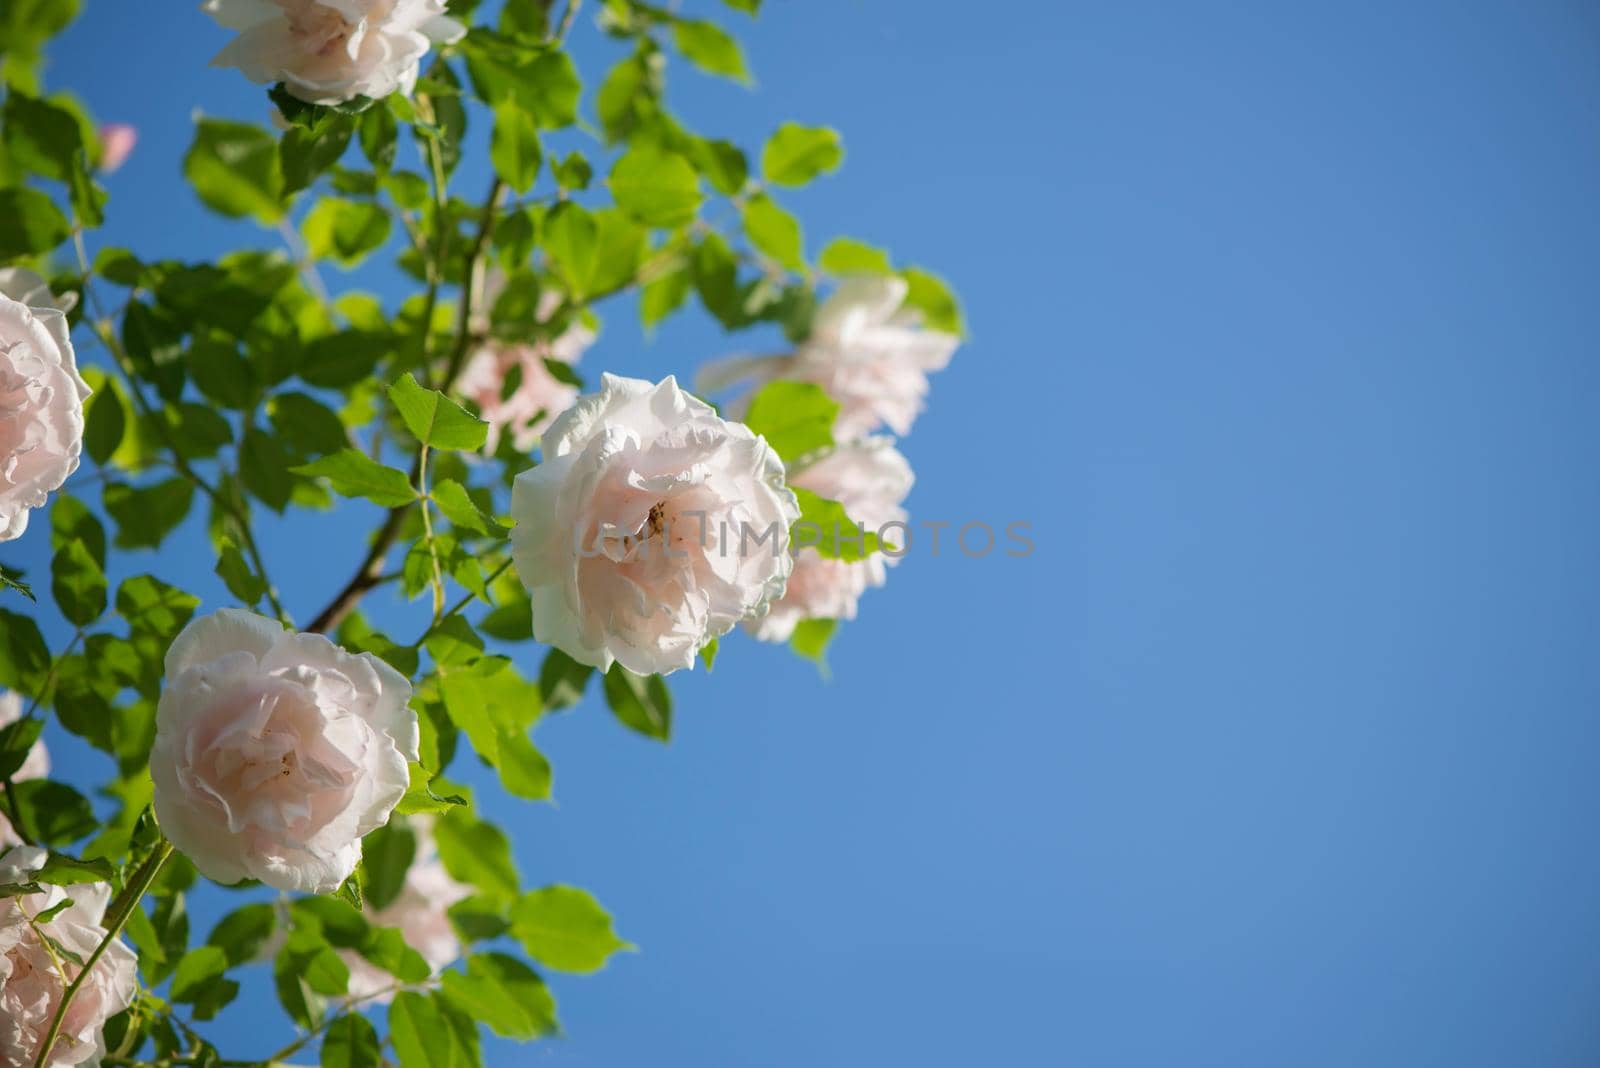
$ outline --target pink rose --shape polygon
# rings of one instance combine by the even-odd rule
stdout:
[[[848,515],[874,534],[886,524],[906,521],[907,515],[902,505],[914,482],[911,466],[888,438],[876,437],[843,444],[791,472],[789,483],[842,503]],[[787,641],[800,621],[808,619],[855,619],[858,599],[866,589],[884,585],[892,558],[879,551],[855,562],[823,557],[812,547],[801,547],[783,597],[772,605],[765,618],[745,623],[746,630],[763,641]],[[887,531],[889,543],[894,544],[894,530]]]
[[[658,384],[606,374],[600,392],[581,396],[543,435],[542,463],[516,477],[512,497],[512,556],[519,575],[532,594],[535,637],[602,671],[616,661],[637,674],[664,673],[691,666],[700,648],[744,619],[760,615],[781,592],[793,562],[785,549],[789,525],[799,516],[795,496],[784,486],[784,466],[763,440],[741,424],[723,420],[706,404],[682,391],[670,376]]]
[[[98,133],[101,146],[101,152],[98,166],[103,173],[110,173],[119,169],[133,151],[137,141],[137,129],[130,124],[111,123],[100,126]]]
[[[84,402],[90,391],[77,371],[64,308],[71,308],[71,301],[56,301],[41,276],[22,268],[0,268],[0,542],[17,538],[26,530],[29,510],[44,505],[48,493],[60,487],[79,465],[84,425]]]
[[[35,742],[20,767],[12,776],[14,783],[42,777],[48,774],[50,766],[48,752],[42,739]],[[0,728],[21,718],[24,704],[19,695],[9,692],[0,692]],[[21,839],[16,834],[7,817],[0,812],[0,849],[21,843]]]
[[[490,341],[474,351],[457,381],[457,392],[477,405],[482,418],[490,424],[485,453],[493,456],[503,433],[510,433],[516,449],[529,453],[552,421],[576,399],[579,390],[553,375],[544,361],[550,359],[573,366],[596,337],[589,327],[576,322],[551,342],[530,344]],[[541,316],[551,315],[558,300],[543,299],[539,308]],[[521,379],[507,394],[506,383],[515,370]]]
[[[860,276],[846,279],[817,309],[808,338],[792,354],[775,357],[735,357],[713,362],[704,368],[695,385],[704,393],[714,393],[740,382],[755,386],[777,379],[815,383],[842,405],[834,435],[841,440],[858,438],[885,424],[901,436],[909,432],[929,388],[927,374],[944,369],[959,344],[958,337],[921,328],[921,313],[903,306],[908,286],[897,277]],[[727,407],[731,415],[741,415],[748,398],[739,398]]]
[[[56,945],[85,961],[106,936],[103,917],[112,893],[109,884],[89,883],[66,887],[50,886],[38,893],[0,899],[0,1067],[32,1068],[67,986],[82,969],[56,952]],[[106,1051],[101,1032],[108,1018],[129,1007],[137,990],[135,953],[119,939],[111,942],[77,991],[66,1012],[46,1063],[51,1066],[99,1064]],[[17,846],[0,851],[0,884],[27,883],[48,859],[45,849]],[[41,924],[34,918],[69,899],[71,903]],[[55,947],[44,941],[41,933],[54,941]]]
[[[421,60],[433,43],[451,43],[465,34],[463,26],[445,15],[445,0],[207,0],[202,8],[226,28],[241,31],[212,61],[213,66],[234,66],[259,85],[283,82],[289,94],[313,104],[338,104],[360,96],[378,100],[398,91],[409,95],[415,85]]]
[[[226,608],[188,623],[168,650],[150,761],[156,815],[168,839],[210,879],[229,884],[251,876],[279,889],[324,893],[337,889],[359,862],[361,836],[385,823],[409,784],[408,761],[416,761],[419,733],[408,680],[372,654],[351,655],[321,635],[288,633],[274,622],[246,611]]]
[[[437,973],[460,956],[460,944],[448,915],[448,909],[471,894],[471,889],[453,879],[439,862],[431,831],[431,821],[422,816],[413,816],[409,821],[416,838],[416,851],[398,896],[380,910],[367,909],[367,918],[374,926],[395,927],[403,933],[406,943],[420,954]],[[383,1003],[391,1001],[397,981],[392,974],[372,964],[354,950],[344,949],[338,951],[350,970],[349,997]]]

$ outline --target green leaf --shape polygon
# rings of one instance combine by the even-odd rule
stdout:
[[[712,670],[719,651],[719,639],[714,638],[700,649],[700,658],[709,674]]]
[[[679,19],[673,22],[674,40],[677,48],[692,64],[708,73],[728,77],[743,82],[749,82],[749,76],[741,49],[736,39],[711,21]]]
[[[124,402],[118,389],[102,388],[94,393],[87,403],[85,419],[84,442],[85,450],[96,464],[104,466],[123,442],[128,420]]]
[[[76,118],[67,110],[26,95],[14,89],[7,94],[2,119],[5,149],[15,162],[35,174],[66,183],[81,168],[77,155],[85,149],[81,129]]]
[[[519,195],[527,193],[534,185],[542,158],[542,152],[538,136],[538,126],[531,114],[513,101],[505,101],[494,107],[494,123],[490,147],[490,160],[497,174]]]
[[[98,882],[108,882],[115,877],[115,870],[109,861],[102,859],[82,860],[60,853],[51,853],[46,862],[34,875],[34,880],[46,885],[75,885]]]
[[[353,267],[387,241],[391,227],[390,214],[376,203],[356,201],[333,197],[321,198],[303,222],[302,229],[309,254],[316,258],[332,258],[343,268]]]
[[[350,1012],[336,1019],[328,1028],[322,1044],[321,1068],[377,1068],[382,1062],[378,1037],[374,1028],[362,1015]]]
[[[361,497],[387,508],[399,507],[416,500],[416,494],[405,474],[395,469],[380,464],[354,449],[346,448],[310,463],[290,468],[295,473],[315,478],[326,477],[335,492],[346,497]]]
[[[239,472],[243,484],[256,497],[275,511],[282,512],[289,502],[294,484],[288,473],[292,459],[275,438],[254,426],[249,426],[245,430],[238,452]]]
[[[486,517],[459,483],[450,479],[440,479],[430,489],[430,495],[440,512],[457,528],[469,530],[482,534],[497,533],[499,528],[492,519]]]
[[[553,172],[556,180],[562,189],[573,191],[586,189],[592,179],[593,173],[589,161],[580,153],[575,151],[570,153],[559,162],[553,165]]]
[[[668,740],[670,734],[672,705],[670,693],[662,677],[658,674],[645,677],[634,674],[618,664],[613,664],[604,677],[604,691],[609,707],[621,722],[643,735],[663,741]]]
[[[615,935],[610,916],[588,891],[569,886],[555,885],[529,892],[518,899],[511,909],[511,932],[531,957],[549,967],[565,972],[590,973],[601,969],[614,952],[636,948]]]
[[[835,633],[838,621],[831,619],[810,619],[799,621],[790,637],[790,646],[799,655],[816,663],[825,673],[827,669],[825,654],[826,647]]]
[[[539,679],[539,686],[543,707],[550,710],[557,710],[574,705],[580,700],[589,679],[595,671],[593,667],[580,663],[559,649],[551,647],[542,664]]]
[[[49,252],[69,237],[70,230],[66,218],[48,197],[37,191],[25,188],[0,189],[0,260]]]
[[[965,328],[959,304],[947,284],[936,275],[913,266],[899,273],[909,286],[905,305],[922,312],[924,325],[933,330],[957,336],[965,336]]]
[[[273,225],[285,214],[282,202],[283,180],[276,140],[264,130],[250,124],[203,117],[197,124],[196,135],[184,160],[184,173],[204,203],[213,210],[229,217],[252,217],[264,224]]]
[[[542,242],[554,262],[555,269],[575,296],[586,295],[589,281],[594,272],[595,257],[598,246],[598,226],[591,214],[576,202],[564,201],[556,206],[546,218]]]
[[[841,407],[822,389],[814,384],[783,381],[774,381],[762,387],[752,399],[744,422],[754,433],[762,435],[783,460],[791,462],[806,454],[833,445],[832,429]]]
[[[51,511],[51,530],[50,541],[52,548],[58,550],[71,542],[81,542],[99,567],[104,568],[107,541],[104,529],[100,522],[79,499],[63,493],[58,495]]]
[[[818,258],[818,265],[825,271],[836,276],[844,276],[856,274],[892,274],[890,258],[884,250],[848,237],[841,237],[833,240],[823,249]]]
[[[787,186],[803,186],[819,176],[837,169],[843,158],[843,148],[837,131],[827,127],[810,127],[791,122],[782,125],[767,141],[762,152],[761,163],[763,175],[771,183]]]
[[[441,976],[445,997],[462,1011],[504,1037],[527,1040],[558,1031],[554,1000],[542,980],[524,963],[502,953],[480,953],[467,957],[465,974],[449,970]]]
[[[508,901],[516,895],[519,881],[511,856],[510,845],[503,832],[493,825],[480,820],[461,809],[455,809],[438,819],[435,824],[435,837],[441,861],[452,876],[477,888],[491,898]]]
[[[171,997],[175,1002],[188,1003],[194,1001],[202,986],[209,980],[223,974],[229,963],[224,949],[211,944],[190,950],[181,958],[173,974]]]
[[[400,821],[391,820],[389,824],[370,833],[363,839],[363,856],[364,884],[369,905],[374,909],[380,910],[392,903],[399,894],[416,851],[416,835]]]
[[[319,456],[338,451],[348,445],[348,437],[339,416],[325,405],[306,394],[292,391],[273,395],[268,403],[268,415],[273,428],[280,440],[304,455]]]
[[[474,417],[461,406],[439,391],[423,388],[409,372],[389,388],[388,395],[403,420],[420,442],[436,448],[476,451],[482,447],[486,439],[489,424]]]
[[[809,546],[823,556],[851,562],[860,560],[881,547],[874,531],[862,531],[861,526],[851,519],[843,505],[800,487],[790,485],[800,505],[800,516],[790,531],[791,548],[795,550]]]
[[[84,628],[94,622],[105,610],[107,598],[107,580],[94,556],[82,542],[75,540],[61,546],[52,560],[52,594],[64,617],[77,627]]]
[[[695,169],[683,157],[649,148],[634,148],[619,159],[611,172],[609,185],[619,207],[644,223],[655,226],[672,227],[691,221],[695,216],[702,198]]]
[[[39,716],[27,716],[0,727],[0,778],[10,778],[22,767],[43,729],[44,719]]]
[[[323,173],[336,163],[344,153],[352,136],[355,124],[352,117],[334,113],[311,128],[301,125],[294,125],[284,133],[279,150],[280,169],[283,177],[282,194],[288,196],[307,188]]]
[[[396,995],[388,1011],[389,1036],[394,1045],[400,1068],[451,1068],[451,1038],[439,1009],[430,997],[411,991],[402,991]]]
[[[498,768],[502,784],[510,795],[529,800],[542,800],[548,798],[551,792],[552,772],[549,762],[524,733],[513,732],[501,735],[498,747]]]
[[[688,140],[685,151],[696,167],[720,193],[730,196],[738,194],[743,188],[748,178],[748,163],[742,150],[731,142],[693,137]]]
[[[154,638],[166,646],[188,622],[199,603],[199,599],[149,575],[138,575],[124,580],[119,587],[115,600],[117,610],[135,634]]]
[[[224,540],[219,547],[219,557],[215,572],[223,581],[230,593],[246,606],[253,605],[264,596],[266,589],[264,581],[252,572],[240,550],[231,540]]]
[[[118,525],[114,543],[120,548],[156,548],[187,516],[193,497],[193,485],[187,478],[176,477],[151,486],[136,488],[120,483],[107,483],[102,494],[103,505]]]
[[[479,97],[494,108],[509,102],[525,107],[541,128],[556,128],[571,125],[576,119],[581,83],[570,57],[563,51],[544,47],[478,27],[473,29],[464,43],[469,74]]]
[[[207,939],[207,944],[221,949],[226,956],[229,967],[235,967],[255,960],[277,930],[277,909],[273,904],[263,902],[244,905],[225,916],[212,930]]]
[[[758,195],[747,200],[740,210],[745,231],[754,247],[783,266],[801,273],[805,272],[802,232],[798,221],[769,197]]]
[[[36,623],[30,618],[0,608],[0,686],[25,693],[37,693],[49,668],[51,657]]]
[[[11,590],[24,597],[31,602],[36,602],[36,598],[28,584],[19,580],[20,573],[13,574],[5,572],[4,567],[0,567],[0,591]]]
[[[645,327],[650,328],[661,322],[684,303],[692,287],[692,272],[679,267],[653,278],[642,287],[640,297],[640,316]]]
[[[196,336],[188,350],[185,361],[189,376],[206,398],[224,407],[246,411],[254,405],[260,390],[253,365],[241,356],[233,340],[214,335]]]
[[[89,801],[69,786],[48,780],[37,779],[14,784],[14,790],[23,824],[40,844],[52,847],[65,846],[94,832],[100,826]]]

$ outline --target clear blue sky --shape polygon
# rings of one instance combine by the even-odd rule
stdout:
[[[796,197],[813,250],[832,233],[859,234],[949,275],[974,327],[904,447],[917,470],[916,519],[1031,521],[1039,548],[1028,560],[915,554],[835,643],[831,684],[782,650],[728,641],[714,677],[677,677],[677,736],[665,749],[624,732],[595,700],[540,727],[558,776],[556,806],[488,802],[515,830],[524,878],[591,887],[641,949],[594,977],[554,979],[569,1037],[526,1054],[497,1046],[490,1062],[590,1065],[1593,1065],[1600,1057],[1599,775],[1600,502],[1595,479],[1600,391],[1600,15],[1583,2],[963,4],[917,0],[772,0],[745,37],[759,93],[682,73],[674,95],[694,123],[755,144],[782,119],[839,124],[850,153],[843,171]],[[225,37],[189,4],[95,4],[59,46],[52,82],[78,89],[101,119],[137,122],[143,141],[113,188],[109,240],[153,253],[200,257],[273,236],[206,218],[178,177],[192,110],[259,118],[260,91],[203,63]],[[371,512],[349,505],[334,516],[270,526],[265,549],[292,611],[305,619],[354,565]],[[624,304],[584,369],[684,375],[727,346],[698,312],[643,343]],[[193,523],[149,567],[218,599]],[[243,1001],[213,1028],[235,1052],[263,1053],[277,1043]],[[591,79],[615,49],[584,20],[574,45]],[[55,734],[59,761],[83,782],[105,763]],[[4,559],[46,568],[43,520]]]

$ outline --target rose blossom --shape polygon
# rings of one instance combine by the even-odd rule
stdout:
[[[50,766],[48,752],[42,739],[35,742],[26,756],[21,766],[11,777],[14,783],[42,777],[48,774]],[[20,719],[23,709],[21,697],[14,692],[0,692],[0,728]],[[6,815],[0,812],[0,849],[21,843]]]
[[[790,484],[843,504],[848,516],[875,534],[887,523],[905,523],[907,515],[901,504],[915,481],[909,463],[888,438],[874,437],[840,445],[790,474]],[[888,565],[897,561],[879,551],[853,562],[821,556],[814,547],[801,547],[783,597],[772,605],[767,617],[745,623],[746,630],[763,641],[787,641],[800,621],[807,619],[855,619],[859,597],[868,588],[885,584]],[[895,542],[892,530],[887,540]]]
[[[846,279],[816,310],[808,337],[792,354],[776,357],[735,357],[710,363],[703,369],[696,383],[701,392],[713,393],[742,380],[755,387],[775,379],[815,383],[841,404],[834,435],[841,441],[861,437],[884,423],[900,435],[907,434],[920,410],[929,387],[927,374],[945,368],[960,341],[956,336],[922,328],[920,312],[903,306],[909,286],[900,278],[880,276],[859,276]],[[740,398],[728,410],[740,415],[748,399]]]
[[[432,43],[451,43],[466,33],[459,23],[445,15],[445,0],[207,0],[202,8],[224,26],[241,32],[211,61],[214,66],[237,66],[250,80],[263,85],[281,81],[291,95],[313,104],[339,104],[359,96],[378,100],[397,91],[409,94],[416,83],[420,61]]]
[[[460,956],[460,945],[448,915],[448,908],[471,894],[471,889],[451,878],[438,858],[431,831],[431,821],[421,815],[410,818],[417,848],[398,895],[382,909],[366,909],[366,917],[373,926],[396,927],[403,933],[406,944],[417,951],[437,973]],[[398,981],[392,974],[372,964],[353,949],[340,949],[339,954],[349,968],[348,996],[387,1004]]]
[[[494,455],[502,434],[510,431],[514,445],[521,452],[530,452],[552,421],[576,399],[579,390],[553,375],[544,361],[549,358],[572,366],[595,339],[594,331],[576,320],[558,337],[548,342],[508,343],[491,340],[478,348],[467,362],[457,382],[456,391],[477,405],[482,418],[490,424],[484,453]],[[561,300],[558,295],[547,291],[538,303],[540,321],[547,320]],[[503,396],[505,383],[515,368],[520,368],[520,381],[508,396]]]
[[[251,612],[226,608],[190,622],[168,648],[150,762],[156,814],[167,837],[209,878],[227,884],[252,876],[276,888],[320,893],[335,890],[356,868],[362,836],[384,823],[409,784],[407,762],[417,760],[418,717],[408,706],[412,686],[398,672],[370,653],[351,655],[320,634],[294,634]]]
[[[81,969],[41,938],[41,932],[69,952],[86,961],[107,934],[102,920],[112,893],[107,883],[83,883],[67,887],[49,886],[38,893],[0,899],[0,1067],[17,1068],[34,1065],[64,991]],[[98,1064],[106,1052],[101,1032],[107,1019],[130,1006],[137,990],[135,953],[118,938],[107,946],[68,1007],[46,1063],[51,1066]],[[44,848],[17,846],[0,852],[0,884],[27,883],[48,859]],[[41,924],[34,918],[70,898],[71,903]]]
[[[602,671],[615,660],[636,674],[665,673],[692,665],[696,651],[743,619],[761,614],[781,594],[793,562],[785,549],[789,525],[799,516],[795,496],[784,486],[784,465],[763,440],[741,424],[723,420],[708,405],[681,390],[670,375],[658,384],[606,374],[599,393],[584,395],[555,421],[542,440],[543,463],[516,476],[512,497],[512,558],[532,596],[535,637]]]
[[[44,505],[49,492],[59,488],[78,466],[84,425],[83,403],[91,391],[78,373],[65,315],[73,300],[55,300],[42,277],[23,268],[0,268],[0,542],[17,538],[26,530],[29,510]]]
[[[110,123],[101,126],[97,132],[101,145],[101,151],[98,167],[103,173],[110,173],[119,169],[132,152],[137,142],[137,131],[134,126],[122,123]]]

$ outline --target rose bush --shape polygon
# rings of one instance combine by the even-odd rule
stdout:
[[[120,219],[173,206],[128,198],[116,183],[136,137],[130,125],[98,125],[48,62],[78,0],[36,0],[7,22],[0,137],[0,1065],[308,1063],[476,1068],[514,1062],[489,1038],[529,1041],[561,1032],[552,973],[594,973],[630,947],[593,894],[562,883],[530,886],[520,868],[528,844],[508,806],[549,800],[554,789],[539,731],[549,712],[590,701],[627,729],[666,740],[676,728],[669,675],[745,639],[783,640],[819,663],[892,560],[874,534],[850,535],[903,517],[912,472],[896,447],[963,331],[955,296],[934,275],[851,237],[827,242],[813,258],[787,192],[841,164],[839,132],[825,126],[779,123],[758,145],[699,131],[675,114],[668,73],[685,64],[730,79],[749,75],[737,37],[716,20],[640,0],[209,0],[222,64],[271,87],[242,119],[197,112],[181,167],[196,212],[262,227],[247,247],[206,259],[175,217],[158,257],[115,244]],[[726,414],[683,389],[665,367],[659,381],[597,374],[595,364],[621,356],[673,316],[702,314],[730,334],[783,335],[790,351],[709,367],[705,387],[745,389]],[[625,45],[607,71],[580,73],[566,45],[570,33]],[[260,1050],[217,1050],[210,1023],[222,1012],[247,1018]],[[635,310],[642,333],[594,343],[607,314]],[[143,13],[167,40],[174,19],[206,17],[160,4]],[[329,510],[371,534],[341,542]],[[241,984],[244,969],[270,970],[270,983]]]

